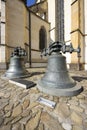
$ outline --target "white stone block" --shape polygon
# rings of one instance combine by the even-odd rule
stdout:
[[[65,41],[69,41],[71,38],[70,31],[71,33],[71,1],[69,0],[65,0],[64,3],[64,25],[65,37]]]
[[[84,69],[87,70],[87,64],[85,64]]]
[[[87,36],[85,36],[85,46],[87,46]]]
[[[0,13],[1,11],[1,0],[0,1]]]
[[[2,1],[1,4],[1,21],[5,22],[5,2]]]
[[[0,62],[5,62],[5,47],[4,46],[0,48],[0,53],[1,51],[0,58]]]
[[[85,46],[84,48],[85,50],[84,49],[85,55],[84,53],[85,57],[84,55],[85,63],[87,63],[87,36],[85,36],[85,41],[84,39],[85,43],[84,42]]]
[[[1,24],[1,43],[4,44],[5,44],[5,24]]]
[[[50,0],[48,0],[48,20],[51,24],[50,25],[50,29],[53,29],[55,26],[55,1],[53,0],[51,0],[51,3]],[[51,40],[55,41],[55,30],[51,30],[53,31],[50,31],[51,36]]]

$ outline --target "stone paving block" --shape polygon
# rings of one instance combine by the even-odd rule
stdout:
[[[35,87],[32,88],[28,90],[21,88],[11,84],[7,81],[0,78],[0,82],[2,86],[0,86],[0,130],[87,130],[87,83],[86,79],[80,79],[79,83],[85,88],[83,92],[76,96],[72,97],[59,97],[46,94],[41,92]],[[37,100],[39,96],[43,96],[42,97],[52,101],[56,102],[56,107],[53,109],[50,108],[37,102]],[[79,77],[85,76],[86,78],[87,73],[82,71],[77,71],[79,72],[73,71],[73,76],[81,76]],[[41,77],[40,73],[38,76],[38,74],[33,76],[29,78],[25,78],[28,80],[34,81],[35,76],[36,78],[36,83]],[[40,69],[34,69],[34,68],[30,70],[36,72],[37,70],[41,72],[43,71]]]
[[[71,115],[71,119],[74,123],[78,125],[82,125],[82,118],[78,113],[74,112],[72,112]]]
[[[22,107],[19,103],[19,105],[14,108],[13,107],[12,117],[15,117],[22,113]]]
[[[33,130],[37,128],[39,124],[41,113],[41,111],[39,111],[36,115],[36,116],[32,118],[27,122],[26,126],[26,130]]]
[[[4,125],[4,126],[0,128],[0,130],[11,130],[11,125]]]

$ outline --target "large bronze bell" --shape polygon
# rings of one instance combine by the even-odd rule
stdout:
[[[57,42],[49,46],[49,48],[43,52],[43,55],[45,55],[49,54],[48,63],[46,72],[42,78],[42,79],[38,81],[38,85],[37,86],[42,92],[53,95],[58,96],[73,96],[79,94],[81,91],[82,93],[83,88],[78,85],[69,75],[66,64],[66,60],[65,55],[64,57],[61,53],[61,51],[65,53],[65,51],[73,53],[71,52],[75,51],[79,51],[80,50],[75,50],[72,48],[71,47],[72,45],[66,47],[65,44],[63,46],[61,43]]]
[[[2,77],[5,78],[5,77],[9,79],[18,78],[29,76],[29,74],[27,70],[25,69],[24,60],[24,56],[26,56],[26,54],[25,50],[20,47],[16,47],[14,50],[14,51],[11,55],[10,60],[10,64],[8,69]]]

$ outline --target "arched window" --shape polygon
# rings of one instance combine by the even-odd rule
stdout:
[[[42,50],[47,47],[47,37],[46,30],[44,26],[42,26],[39,32],[39,49]]]

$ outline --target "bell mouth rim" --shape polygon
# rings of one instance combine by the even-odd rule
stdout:
[[[0,77],[5,80],[13,79],[26,78],[31,76],[31,74],[29,73],[25,74],[19,75],[18,76],[14,76],[13,77],[11,76],[6,75],[8,74],[4,74]]]
[[[52,95],[53,96],[75,96],[79,94],[83,91],[83,86],[81,86],[77,84],[71,88],[64,88],[66,89],[62,88],[57,88],[59,87],[56,88],[44,86],[43,84],[39,84],[39,81],[36,87],[41,91],[41,92]]]

